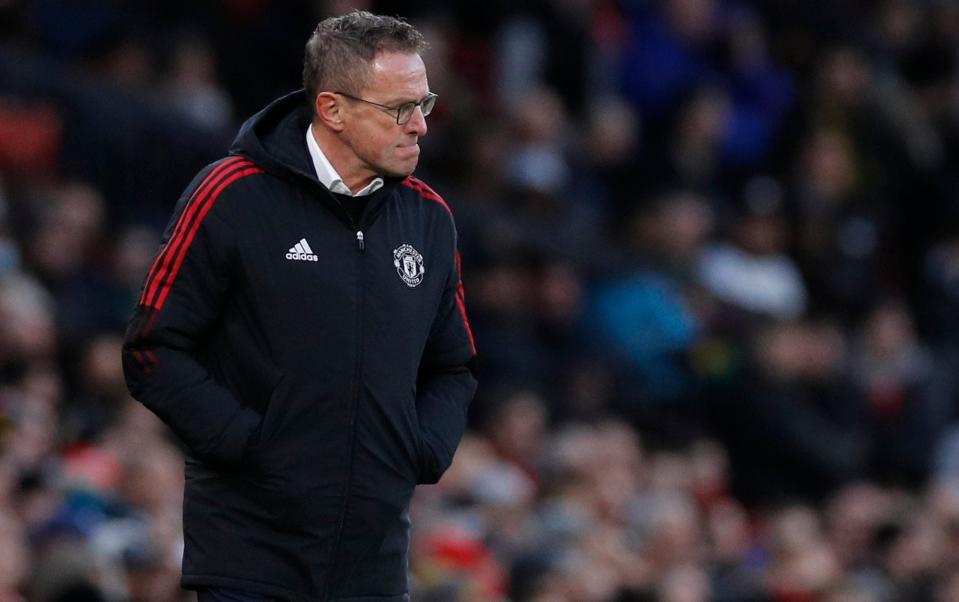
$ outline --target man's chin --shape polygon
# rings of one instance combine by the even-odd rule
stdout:
[[[388,177],[394,177],[403,178],[412,174],[415,170],[417,163],[414,162],[412,165],[404,166],[398,166],[384,169],[384,175]]]

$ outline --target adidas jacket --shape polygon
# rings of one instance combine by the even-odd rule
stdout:
[[[244,124],[228,157],[202,170],[180,199],[127,330],[122,359],[130,392],[168,424],[186,447],[183,586],[233,588],[297,601],[338,600],[408,601],[409,502],[416,483],[435,483],[450,463],[465,428],[467,407],[477,385],[470,370],[475,350],[465,310],[453,220],[445,201],[417,178],[387,178],[385,186],[369,197],[358,224],[317,180],[303,137],[310,117],[301,91],[279,99]]]

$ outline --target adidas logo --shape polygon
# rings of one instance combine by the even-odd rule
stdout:
[[[318,256],[314,254],[305,238],[303,238],[293,247],[289,249],[285,256],[289,260],[295,260],[317,262],[318,260]]]

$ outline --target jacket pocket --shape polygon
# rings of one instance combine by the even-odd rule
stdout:
[[[416,484],[433,484],[437,482],[439,478],[434,468],[435,464],[435,459],[428,444],[420,422],[417,410],[414,403],[412,409],[413,432],[416,451]]]
[[[420,424],[417,410],[415,406],[415,402],[412,402],[410,410],[412,429],[412,434],[414,446],[414,467],[416,474],[416,481],[418,485],[421,481],[424,468],[424,448]]]
[[[264,410],[258,434],[255,441],[251,443],[246,456],[251,459],[256,469],[260,470],[259,461],[263,451],[267,449],[274,436],[278,419],[278,415],[281,411],[281,407],[289,389],[290,380],[288,373],[283,372],[273,389]]]

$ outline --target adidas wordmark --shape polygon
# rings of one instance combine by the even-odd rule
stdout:
[[[314,254],[305,238],[303,238],[293,247],[286,253],[285,257],[290,260],[309,261],[314,262],[318,262],[318,256]]]

